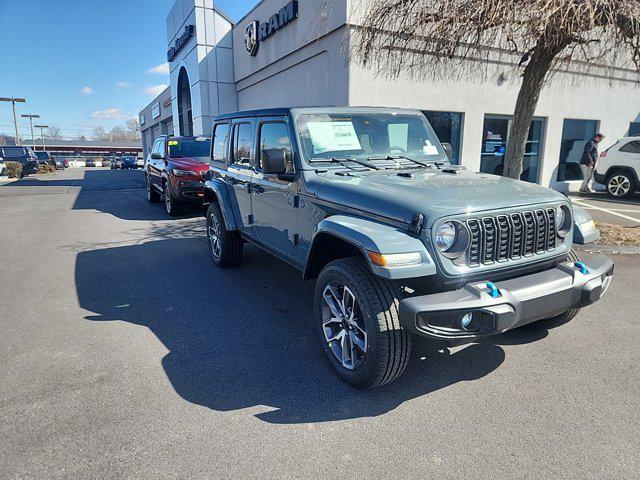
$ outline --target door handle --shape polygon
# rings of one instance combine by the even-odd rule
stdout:
[[[265,189],[261,186],[256,184],[251,184],[250,191],[251,193],[258,194],[264,193]]]

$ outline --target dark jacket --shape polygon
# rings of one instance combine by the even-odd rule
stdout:
[[[594,166],[597,160],[598,155],[597,144],[594,139],[592,139],[586,143],[584,149],[580,163],[581,165]]]

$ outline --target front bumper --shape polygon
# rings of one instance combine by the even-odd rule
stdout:
[[[552,269],[495,283],[496,290],[492,292],[486,282],[472,282],[458,290],[408,298],[400,302],[399,314],[402,327],[414,334],[439,339],[462,339],[475,338],[503,332],[541,319],[550,318],[568,310],[587,306],[599,300],[609,286],[614,268],[613,261],[604,255],[598,255],[579,266],[573,262],[564,262]],[[468,324],[463,327],[463,317]]]

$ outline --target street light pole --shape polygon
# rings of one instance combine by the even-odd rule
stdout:
[[[44,136],[43,131],[44,128],[49,128],[49,126],[45,125],[34,125],[35,128],[40,128],[41,132],[41,138],[43,151],[46,151]]]
[[[0,97],[0,101],[5,102],[12,102],[13,113],[15,130],[15,139],[16,145],[20,146],[20,140],[18,130],[18,125],[16,111],[15,107],[15,103],[23,103],[27,100],[23,98],[7,97]]]
[[[40,116],[35,114],[22,114],[21,117],[25,118],[29,118],[30,122],[31,133],[32,139],[32,143],[34,151],[35,151],[35,140],[33,128],[33,118],[40,118]]]

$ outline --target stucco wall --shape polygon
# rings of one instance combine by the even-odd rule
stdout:
[[[176,135],[178,131],[178,104],[177,99],[178,77],[181,67],[186,68],[191,89],[191,97],[194,134],[211,135],[211,119],[218,114],[237,110],[235,85],[233,73],[232,24],[225,16],[215,9],[213,0],[176,0],[167,18],[167,43],[171,46],[184,30],[185,25],[194,25],[195,31],[193,36],[178,53],[174,60],[170,62],[170,77],[173,114]]]
[[[320,105],[345,105],[348,100],[348,73],[345,52],[345,30],[346,10],[342,1],[308,0],[299,3],[298,18],[279,30],[272,36],[261,42],[256,56],[247,54],[244,43],[244,34],[247,24],[255,20],[265,22],[287,4],[289,0],[266,0],[260,3],[241,20],[233,31],[235,77],[238,94],[238,105],[240,109]]]

